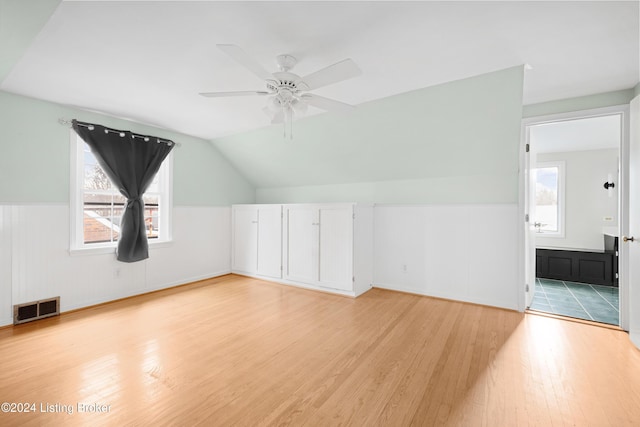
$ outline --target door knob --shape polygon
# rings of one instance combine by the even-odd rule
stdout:
[[[634,242],[634,237],[629,237],[623,236],[623,241],[626,242],[631,241],[629,242]]]

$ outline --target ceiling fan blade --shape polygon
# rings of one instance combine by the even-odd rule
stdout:
[[[361,75],[363,73],[358,66],[350,59],[346,59],[337,63],[317,71],[302,78],[302,80],[307,86],[309,91],[315,89],[345,80]]]
[[[296,115],[298,115],[302,116],[306,114],[308,107],[308,103],[302,100],[295,99],[291,104],[291,106],[293,109]]]
[[[301,96],[301,99],[308,103],[308,104],[321,109],[329,111],[347,111],[352,110],[356,108],[355,106],[338,101],[313,94],[305,94]]]
[[[239,47],[231,44],[217,44],[217,47],[227,54],[237,62],[242,65],[258,77],[264,80],[273,79],[272,74],[265,70],[254,58],[250,56]]]
[[[227,97],[246,96],[261,95],[261,96],[270,94],[269,92],[261,91],[233,91],[229,92],[214,92],[200,93],[201,96],[208,97]]]

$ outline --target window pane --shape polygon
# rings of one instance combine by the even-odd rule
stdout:
[[[156,174],[153,180],[147,189],[146,193],[157,193],[160,191],[159,182],[159,174]]]
[[[83,227],[84,243],[98,243],[116,241],[120,230],[118,225],[114,220],[114,195],[110,194],[91,192],[85,192],[83,204]]]
[[[91,166],[85,164],[85,171],[84,188],[86,189],[105,190],[113,188],[111,182],[103,170],[97,163]]]
[[[159,196],[156,194],[146,194],[142,197],[145,204],[144,218],[145,220],[145,227],[147,232],[147,236],[149,239],[158,238],[159,234],[159,222],[158,218],[159,200]]]
[[[540,232],[558,232],[558,178],[559,168],[554,166],[541,168],[536,169],[536,205],[535,210],[536,222],[542,224],[538,227]]]
[[[88,189],[101,190],[112,189],[112,184],[102,168],[99,165],[95,157],[89,149],[87,144],[84,143],[85,150],[84,151],[84,184],[83,188]]]

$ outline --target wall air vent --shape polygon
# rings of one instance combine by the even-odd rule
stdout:
[[[14,325],[28,322],[52,316],[59,315],[59,309],[60,297],[56,297],[23,304],[14,305],[13,312]]]

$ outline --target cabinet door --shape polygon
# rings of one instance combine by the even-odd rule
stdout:
[[[319,280],[322,287],[353,291],[353,212],[351,208],[338,207],[340,208],[320,208],[319,213],[320,232],[319,237]]]
[[[282,278],[282,209],[280,205],[275,206],[262,206],[258,208],[258,224],[257,239],[258,243],[257,256],[257,273],[261,275],[277,278]]]
[[[318,257],[319,259],[318,248],[319,229],[318,220],[318,209],[310,207],[289,207],[286,209],[287,229],[287,240],[286,244],[287,256],[286,274],[288,279],[307,283],[316,284],[318,280]]]
[[[233,208],[233,249],[232,270],[250,273],[255,273],[257,269],[258,243],[258,211],[254,208],[243,207]]]

